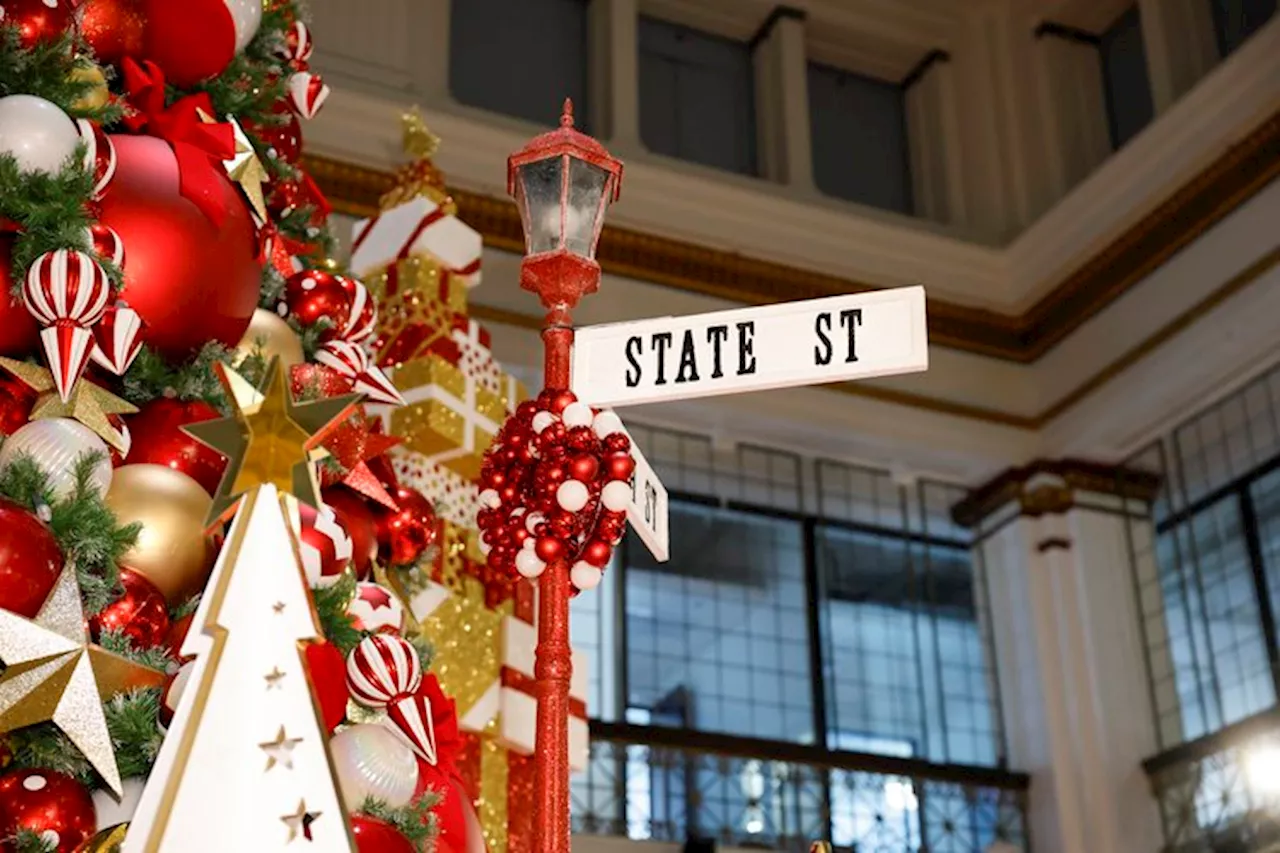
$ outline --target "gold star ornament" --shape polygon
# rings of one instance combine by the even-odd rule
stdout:
[[[123,790],[102,703],[131,689],[162,686],[165,674],[140,665],[89,642],[75,569],[69,566],[63,570],[49,596],[34,620],[0,609],[0,658],[6,667],[0,678],[0,734],[49,721],[61,730],[90,763],[111,790],[119,796]]]
[[[132,414],[138,411],[135,406],[115,396],[105,389],[84,379],[77,383],[69,399],[64,402],[59,395],[51,372],[44,367],[8,358],[0,358],[0,368],[39,394],[30,416],[31,421],[47,418],[71,418],[86,426],[102,438],[107,444],[123,454],[127,454],[129,447],[128,433],[117,429],[110,423],[110,416]]]
[[[231,378],[236,372],[219,362],[214,365],[234,410],[231,417],[189,425],[182,428],[190,435],[228,458],[228,465],[213,501],[209,522],[214,525],[228,516],[243,495],[260,485],[271,484],[313,506],[319,506],[319,489],[314,466],[314,461],[324,455],[320,446],[354,409],[360,398],[358,394],[329,398],[307,403],[294,403],[282,363],[273,358],[266,371],[260,401],[247,405],[242,400],[245,395],[235,393],[244,386]]]

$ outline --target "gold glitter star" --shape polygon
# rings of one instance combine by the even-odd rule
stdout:
[[[292,753],[295,747],[302,742],[302,738],[287,738],[284,726],[281,726],[277,735],[274,740],[259,744],[260,748],[269,755],[266,770],[271,770],[277,763],[287,769],[293,769]]]
[[[109,416],[137,413],[136,407],[83,378],[76,385],[67,401],[62,400],[56,389],[52,373],[44,367],[7,358],[0,358],[0,367],[39,394],[30,416],[30,420],[67,417],[80,422],[98,435],[109,445],[122,453],[127,453],[129,446],[128,435],[110,424]]]
[[[75,569],[68,567],[62,571],[51,593],[33,620],[0,609],[0,656],[7,668],[0,677],[0,734],[48,721],[59,727],[117,795],[123,790],[102,703],[115,696],[135,688],[160,686],[165,680],[164,673],[144,667],[92,644],[88,638]]]
[[[308,841],[312,840],[312,824],[321,816],[321,812],[311,812],[306,809],[305,800],[300,800],[297,812],[280,817],[289,829],[288,843],[294,840],[300,835]]]
[[[274,358],[267,369],[259,403],[246,407],[235,394],[236,384],[228,378],[236,373],[224,364],[216,363],[215,367],[235,411],[231,417],[189,425],[182,429],[198,440],[226,456],[229,461],[213,503],[209,521],[213,524],[227,517],[243,495],[258,486],[269,483],[313,506],[319,505],[319,491],[314,465],[320,446],[355,408],[360,395],[350,395],[297,404],[293,401],[283,366]]]

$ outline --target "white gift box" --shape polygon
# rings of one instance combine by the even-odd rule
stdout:
[[[353,227],[353,247],[350,265],[355,276],[367,275],[381,270],[398,261],[417,255],[434,257],[456,275],[461,276],[471,288],[479,284],[482,249],[482,236],[455,216],[443,212],[434,202],[422,197],[417,197],[371,219],[362,220]]]

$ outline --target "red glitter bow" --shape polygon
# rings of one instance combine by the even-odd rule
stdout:
[[[225,195],[220,185],[225,178],[222,162],[235,156],[236,148],[234,129],[230,124],[206,121],[202,116],[213,117],[213,107],[207,92],[186,96],[166,107],[164,72],[150,60],[139,63],[131,58],[124,58],[123,72],[128,101],[134,110],[124,118],[125,126],[135,133],[144,131],[169,143],[177,159],[181,194],[195,205],[217,226],[221,226],[227,214]]]

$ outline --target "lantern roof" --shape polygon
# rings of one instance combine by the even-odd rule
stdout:
[[[523,149],[511,155],[508,160],[508,193],[514,195],[518,169],[526,164],[568,154],[614,174],[611,201],[616,201],[620,194],[622,162],[612,156],[602,144],[592,137],[574,128],[573,104],[571,99],[565,98],[559,128],[542,134],[530,140]]]

